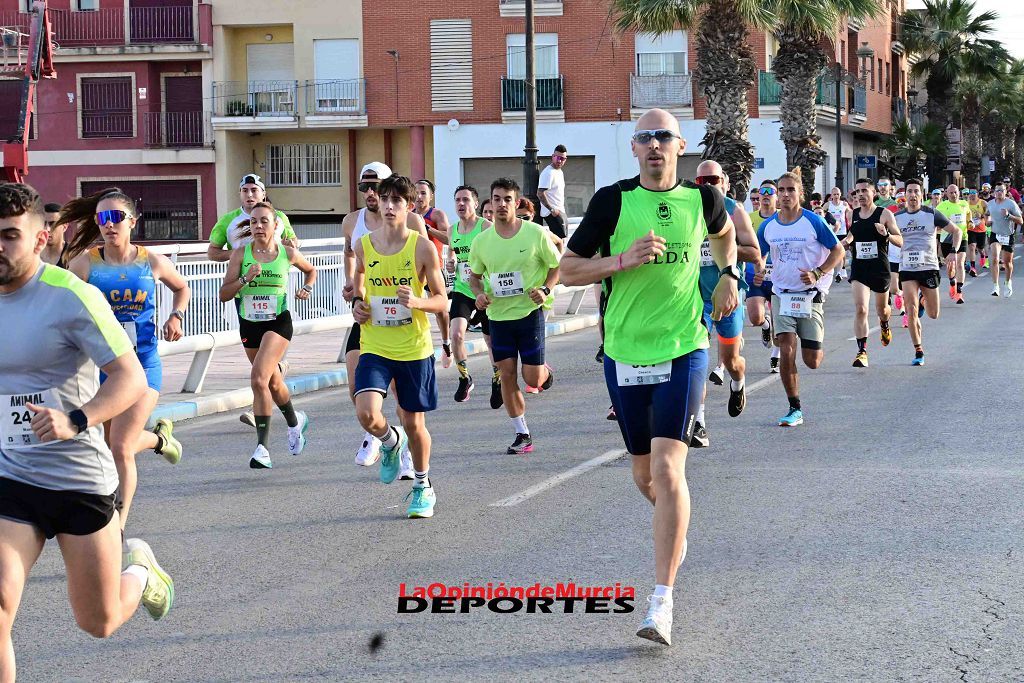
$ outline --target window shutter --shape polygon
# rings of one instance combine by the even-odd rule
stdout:
[[[472,25],[470,19],[453,19],[451,20],[430,20],[431,62],[431,102],[433,111],[468,111],[473,109]]]

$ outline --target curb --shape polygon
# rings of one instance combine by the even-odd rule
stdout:
[[[156,406],[147,423],[147,428],[154,426],[157,420],[164,418],[176,422],[244,408],[252,404],[253,396],[251,389],[247,388],[206,396],[201,396],[192,401],[184,401]],[[348,385],[347,371],[344,367],[340,369],[298,376],[285,380],[292,395],[299,395],[338,386]],[[599,319],[597,313],[574,316],[566,320],[546,323],[545,337],[559,336],[596,326]],[[483,338],[466,341],[467,354],[471,356],[487,353],[487,348]],[[435,349],[435,358],[439,359],[441,349]]]

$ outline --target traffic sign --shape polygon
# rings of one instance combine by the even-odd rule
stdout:
[[[764,169],[765,165],[765,158],[754,157],[754,164],[753,169]]]
[[[877,167],[877,159],[875,155],[858,155],[856,158],[857,169],[873,169]]]

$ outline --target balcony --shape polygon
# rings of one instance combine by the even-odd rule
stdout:
[[[305,82],[304,92],[306,107],[305,125],[309,127],[328,126],[366,126],[365,79],[349,79],[347,80],[309,80]]]
[[[297,109],[296,105],[298,92],[297,81],[214,81],[213,86],[213,128],[220,129],[255,130],[271,128],[298,128]]]
[[[763,107],[776,108],[780,105],[781,97],[781,85],[772,72],[760,71],[758,83],[759,89],[759,104]],[[820,75],[817,80],[815,101],[816,105],[832,108],[836,108],[836,94],[834,82],[826,80]],[[840,87],[840,106],[845,108],[847,96],[845,87]]]
[[[637,108],[663,107],[668,108],[693,107],[693,97],[692,76],[688,74],[641,75],[631,74],[630,79],[631,101],[632,107]]]
[[[562,0],[534,0],[534,12],[535,16],[563,16],[563,4]],[[499,0],[499,11],[501,17],[521,17],[525,16],[525,0]]]
[[[535,78],[536,108],[538,112],[563,110],[563,75],[553,77]],[[527,88],[525,78],[516,78],[502,77],[501,88],[502,112],[525,112]]]
[[[209,148],[213,146],[213,136],[210,112],[194,111],[196,112],[144,112],[144,143],[146,147],[162,149]]]
[[[867,98],[866,87],[862,85],[855,85],[853,88],[853,113],[866,118],[867,112]]]
[[[196,24],[196,7],[190,6],[128,7],[127,35],[124,8],[105,8],[89,11],[72,11],[61,9],[48,9],[49,16],[58,52],[81,48],[170,45],[192,45],[197,43]],[[0,13],[0,25],[28,30],[30,14],[6,11]]]

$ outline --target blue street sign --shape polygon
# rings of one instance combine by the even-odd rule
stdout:
[[[876,156],[872,155],[858,155],[856,158],[856,164],[858,169],[872,169],[877,167],[877,163]]]
[[[765,165],[765,159],[756,157],[755,156],[753,169],[764,169]]]

